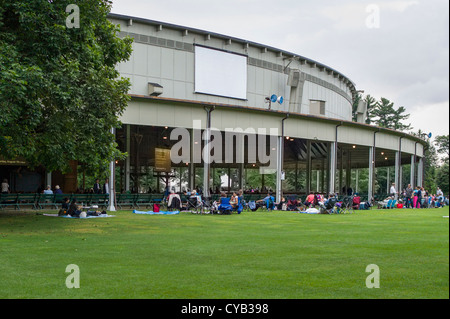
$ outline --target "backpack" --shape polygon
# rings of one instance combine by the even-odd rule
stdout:
[[[249,205],[250,210],[255,211],[256,209],[256,202],[254,201],[250,201],[248,205]]]
[[[175,208],[179,209],[181,205],[180,206],[180,201],[178,197],[174,197],[172,200],[171,204],[171,208]]]

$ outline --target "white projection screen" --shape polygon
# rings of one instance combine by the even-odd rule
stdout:
[[[208,48],[200,46],[195,46],[195,92],[199,93],[239,99],[247,100],[247,56],[227,52]]]

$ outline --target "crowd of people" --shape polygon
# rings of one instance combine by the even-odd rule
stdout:
[[[402,201],[405,208],[432,208],[441,207],[449,205],[449,198],[444,196],[442,191],[438,186],[435,193],[432,193],[426,190],[424,187],[418,186],[416,188],[412,188],[410,183],[402,192],[398,198]]]

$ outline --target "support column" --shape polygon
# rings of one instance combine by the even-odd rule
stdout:
[[[424,161],[422,157],[419,160],[417,172],[417,185],[423,187],[424,177],[423,175]]]
[[[211,149],[211,113],[214,109],[214,107],[205,107],[205,112],[206,110],[207,116],[206,129],[204,139],[205,144],[203,152],[204,171],[203,174],[203,197],[210,197],[210,182],[211,170],[210,172],[211,166],[211,157],[210,153]]]
[[[400,156],[399,152],[396,152],[395,169],[395,185],[397,192],[396,196],[395,194],[395,198],[397,201],[402,190],[402,187],[401,182],[399,178],[400,166]]]
[[[411,162],[410,179],[410,183],[412,188],[415,188],[416,185],[415,180],[415,155],[412,155],[411,158]]]
[[[319,168],[316,172],[316,192],[319,193],[320,191],[320,172]]]
[[[325,181],[325,160],[323,157],[322,161],[321,176],[321,191],[322,193],[326,192]]]
[[[347,155],[346,170],[346,190],[348,194],[348,190],[351,186],[351,176],[352,178],[351,169],[351,153],[349,150]]]
[[[343,154],[342,147],[339,151],[340,162],[339,171],[339,186],[338,193],[344,195],[345,195],[342,190],[343,190]]]
[[[191,130],[191,135],[190,133],[191,138],[190,145],[190,160],[188,164],[188,187],[191,192],[194,188],[195,180],[195,152],[195,144],[196,140],[195,128]],[[198,144],[201,141],[197,141]]]
[[[369,169],[368,188],[368,201],[371,202],[374,195],[374,163],[375,165],[374,156],[375,149],[374,147],[370,147],[369,154]]]
[[[278,204],[281,200],[282,194],[282,182],[281,178],[282,172],[282,152],[283,138],[284,137],[280,136],[277,139],[277,163],[276,184],[276,201]]]
[[[359,169],[356,169],[355,172],[355,193],[359,193]]]
[[[390,192],[390,169],[388,166],[387,169],[386,182],[387,194],[391,193]]]
[[[115,202],[115,160],[110,161],[110,167],[109,188],[109,205],[108,210],[113,212],[116,211]],[[115,137],[115,128],[111,128],[111,135],[112,133]]]
[[[330,175],[330,167],[332,151],[331,152],[332,147],[331,147],[330,143],[327,143],[327,159],[326,180],[326,192],[328,196],[332,191],[330,187],[330,180],[331,182]]]
[[[125,189],[126,191],[130,191],[130,180],[131,156],[130,157],[131,151],[131,125],[127,124],[129,125],[126,125],[126,151],[128,155],[125,161]]]
[[[330,157],[329,178],[329,192],[332,193],[336,193],[335,185],[336,179],[336,172],[337,152],[337,145],[336,141],[331,143],[330,152]]]
[[[311,187],[312,169],[311,150],[311,141],[307,141],[307,146],[306,144],[307,150],[307,160],[306,179],[306,192],[308,195],[311,191]]]

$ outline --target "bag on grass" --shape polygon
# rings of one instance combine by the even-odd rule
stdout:
[[[160,204],[154,204],[153,207],[153,212],[160,212]]]

